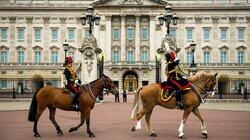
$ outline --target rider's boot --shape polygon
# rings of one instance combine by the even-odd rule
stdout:
[[[71,108],[74,110],[79,110],[79,106],[77,102],[77,100],[79,96],[78,92],[77,95],[76,93],[71,103]]]
[[[184,110],[184,105],[182,99],[182,94],[180,90],[176,90],[174,91],[176,95],[176,100],[177,108],[182,110],[183,108]]]

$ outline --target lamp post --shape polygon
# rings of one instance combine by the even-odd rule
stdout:
[[[64,41],[63,46],[65,54],[65,59],[64,66],[66,66],[66,62],[67,52],[69,48],[69,44],[66,39],[65,42]]]
[[[195,49],[196,45],[192,40],[192,44],[191,42],[190,46],[192,54],[192,62],[190,66],[190,74],[191,72],[193,76],[198,70],[197,69],[196,63],[194,61],[194,54],[196,47]]]
[[[170,33],[170,24],[173,23],[173,25],[177,25],[177,20],[178,22],[179,17],[176,16],[176,14],[172,15],[171,10],[172,9],[170,5],[167,5],[165,8],[166,14],[164,15],[161,14],[160,18],[159,16],[158,18],[160,25],[163,25],[165,21],[165,24],[167,28],[167,35],[171,34]]]
[[[90,5],[87,9],[87,11],[86,16],[83,12],[83,16],[80,18],[82,25],[84,25],[88,24],[89,26],[89,33],[91,36],[92,32],[92,27],[95,22],[95,25],[99,25],[100,19],[99,14],[98,16],[98,12],[95,16],[94,13],[94,8],[91,6]]]

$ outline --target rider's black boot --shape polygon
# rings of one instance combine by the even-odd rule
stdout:
[[[74,98],[71,104],[71,108],[74,110],[79,110],[79,106],[77,102],[78,96],[79,98],[79,94],[75,94]]]
[[[179,91],[175,91],[176,97],[176,101],[178,109],[182,109],[180,110],[184,109],[184,105],[182,99],[182,95],[181,91],[177,90]]]

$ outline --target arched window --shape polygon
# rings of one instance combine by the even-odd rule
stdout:
[[[0,63],[8,63],[8,47],[4,46],[1,46],[0,49]]]

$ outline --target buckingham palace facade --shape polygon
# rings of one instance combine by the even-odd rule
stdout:
[[[46,85],[49,81],[54,86],[62,86],[62,66],[64,62],[65,54],[63,44],[66,39],[69,44],[69,48],[67,55],[72,56],[76,67],[79,65],[81,57],[78,48],[83,44],[83,38],[89,35],[88,26],[82,26],[80,18],[85,10],[92,5],[101,18],[99,26],[93,26],[93,34],[97,41],[98,47],[102,49],[104,58],[104,74],[108,75],[118,86],[120,90],[126,88],[129,91],[133,91],[139,86],[146,85],[150,83],[156,82],[157,68],[156,70],[157,56],[156,51],[160,47],[167,30],[167,26],[160,26],[158,18],[162,13],[166,13],[164,9],[166,5],[171,5],[172,11],[180,18],[176,26],[170,24],[170,35],[176,38],[177,44],[181,49],[178,55],[181,61],[180,65],[184,72],[188,73],[193,56],[190,45],[193,41],[197,44],[194,56],[198,71],[205,71],[213,73],[219,72],[219,81],[217,88],[221,92],[229,94],[238,94],[240,88],[250,91],[250,0],[137,0],[0,0],[0,92],[11,92],[14,90],[20,92],[33,92],[40,86]]]

